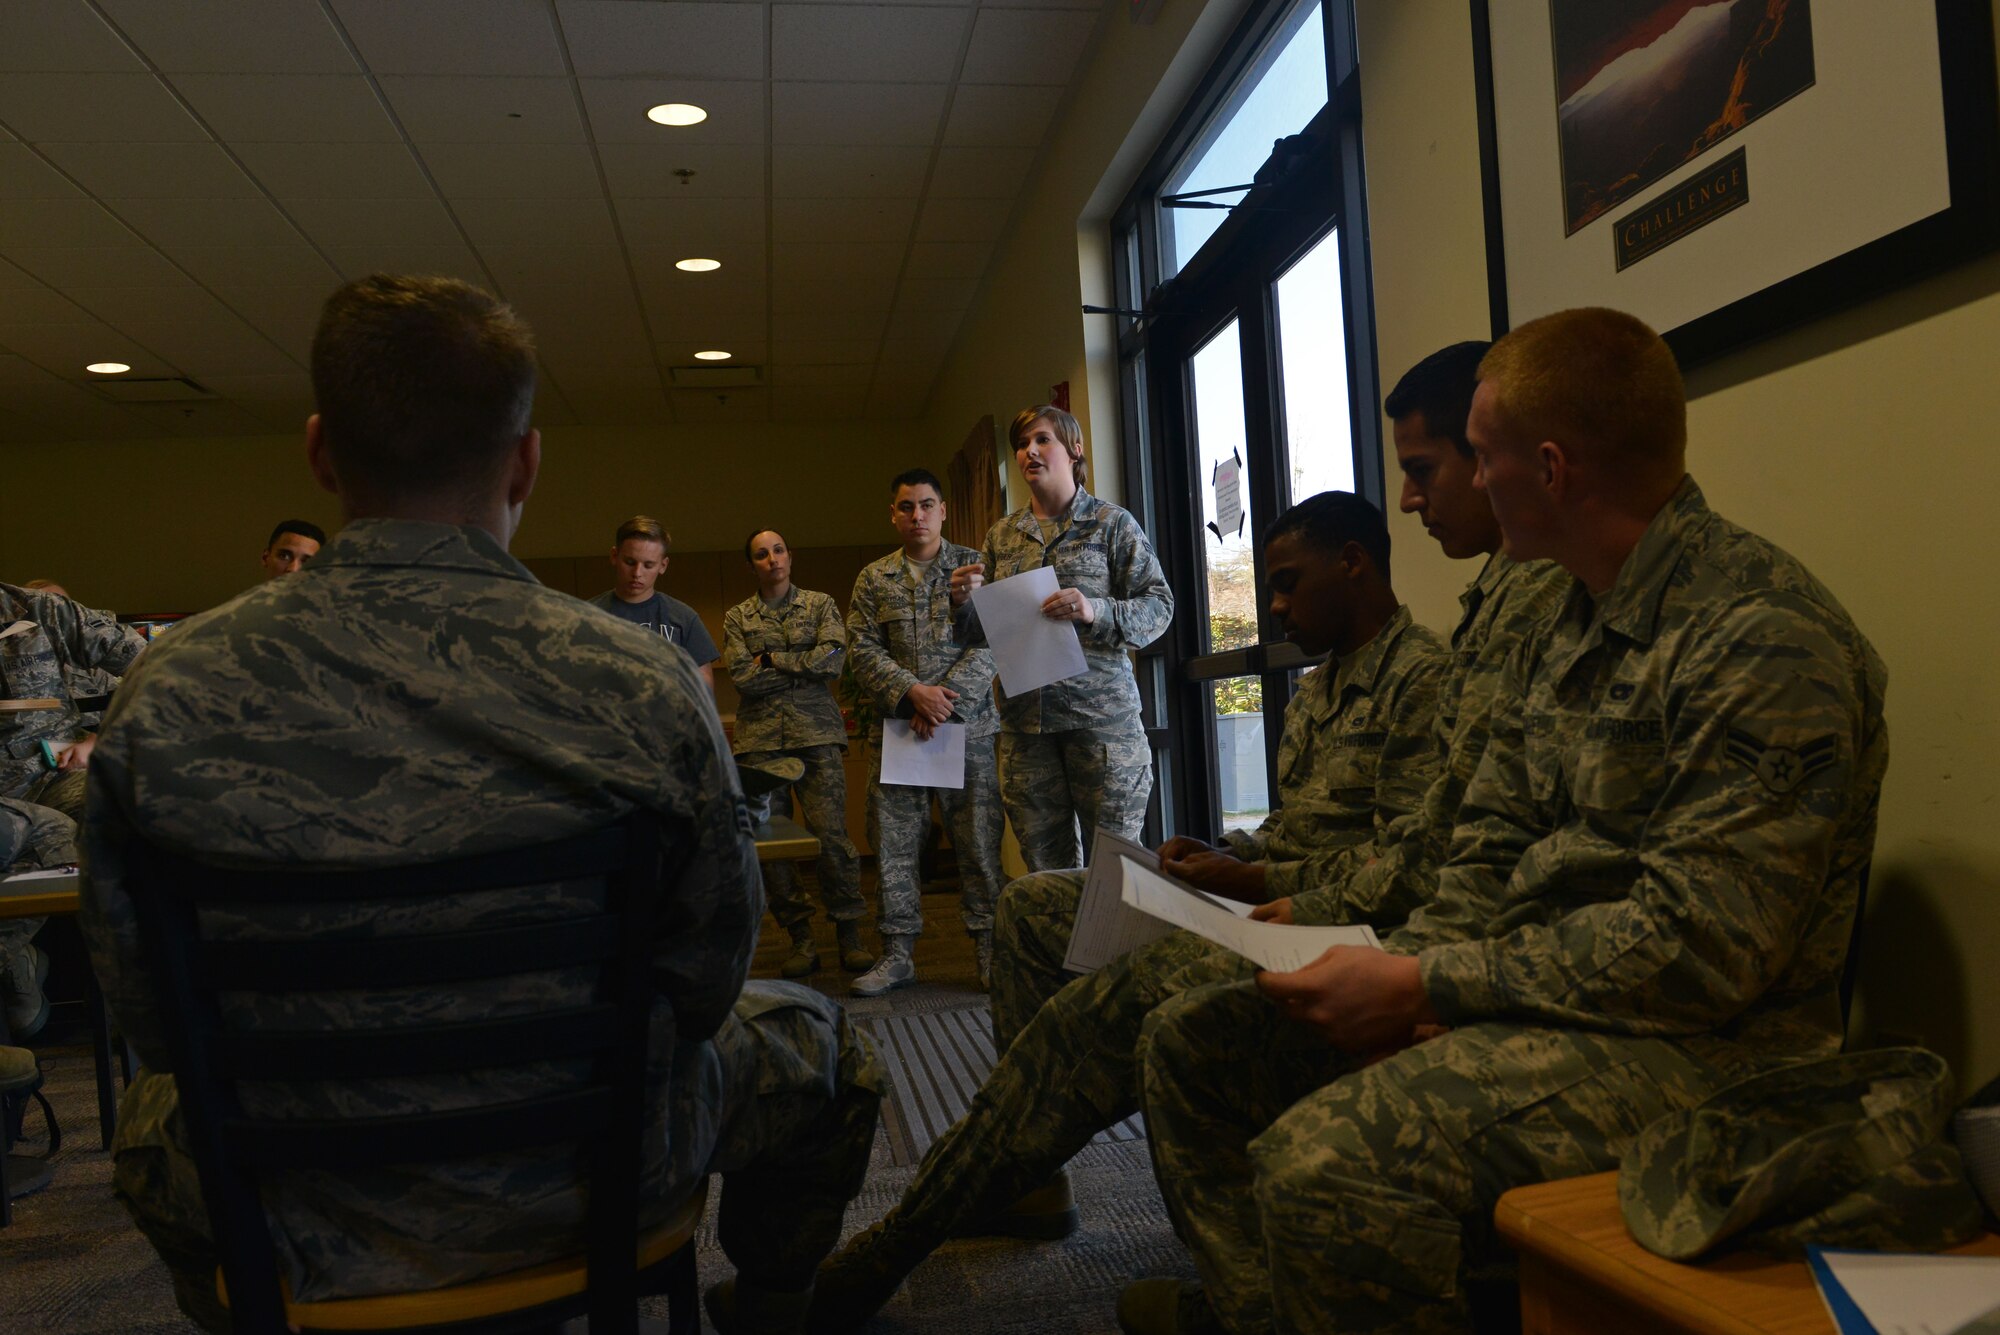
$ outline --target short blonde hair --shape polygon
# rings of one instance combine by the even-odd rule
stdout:
[[[636,515],[624,521],[618,528],[614,540],[614,546],[620,546],[625,540],[642,539],[659,543],[665,553],[671,549],[671,537],[667,530],[654,518],[644,515]]]
[[[1499,339],[1480,361],[1478,379],[1494,384],[1493,402],[1500,428],[1511,436],[1550,441],[1645,472],[1684,472],[1686,429],[1685,387],[1673,353],[1655,331],[1630,314],[1599,307],[1567,310],[1529,321]]]
[[[1021,448],[1030,430],[1037,421],[1046,420],[1050,423],[1058,440],[1063,444],[1072,461],[1074,478],[1078,485],[1083,484],[1085,473],[1084,453],[1080,425],[1075,417],[1068,412],[1052,405],[1043,404],[1026,409],[1017,414],[1009,430],[1010,447],[1017,451]]]

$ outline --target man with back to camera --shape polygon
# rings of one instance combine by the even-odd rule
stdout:
[[[1142,1088],[1159,1186],[1204,1284],[1142,1280],[1120,1298],[1124,1331],[1463,1331],[1467,1317],[1463,1271],[1489,1237],[1494,1201],[1510,1187],[1612,1169],[1643,1126],[1762,1069],[1839,1050],[1839,987],[1887,761],[1883,663],[1831,594],[1790,555],[1713,513],[1685,468],[1685,392],[1671,350],[1643,323],[1620,312],[1585,308],[1528,321],[1484,357],[1467,433],[1510,556],[1555,560],[1574,577],[1543,635],[1520,646],[1505,707],[1466,795],[1434,898],[1375,951],[1336,948],[1301,970],[1201,988],[1156,1007],[1141,1037]]]
[[[326,542],[326,535],[320,527],[306,520],[288,518],[275,526],[260,559],[266,581],[296,572],[307,564]]]
[[[987,986],[991,963],[993,906],[1002,884],[1000,847],[1004,820],[996,766],[997,710],[991,685],[995,670],[990,650],[953,642],[950,579],[955,568],[981,560],[980,552],[943,539],[946,510],[938,477],[921,467],[899,474],[891,483],[891,520],[903,547],[865,567],[855,582],[846,623],[854,677],[878,708],[870,734],[878,760],[868,793],[868,821],[879,867],[881,954],[874,968],[850,985],[855,995],[874,996],[915,982],[913,947],[923,925],[917,872],[934,798],[948,821],[960,872],[962,920],[974,943],[980,984]],[[929,788],[882,782],[881,756],[884,718],[908,719],[916,736],[927,739],[938,725],[954,723],[965,727],[964,786]]]
[[[591,604],[621,619],[660,634],[687,651],[712,692],[714,688],[713,665],[721,655],[695,610],[686,604],[654,589],[655,583],[668,567],[671,537],[657,519],[638,514],[618,526],[610,559],[616,582],[613,588],[589,600]]]
[[[1079,1220],[1063,1165],[1093,1136],[1139,1110],[1136,1050],[1145,1016],[1163,999],[1205,984],[1249,975],[1249,962],[1191,933],[1177,932],[1068,983],[1040,1009],[990,1073],[968,1114],[936,1141],[885,1227],[861,1235],[823,1266],[813,1314],[832,1330],[874,1311],[930,1248],[910,1241],[971,1232],[1046,1238],[1062,1235]],[[1466,342],[1439,349],[1406,372],[1384,400],[1403,477],[1400,502],[1451,559],[1485,558],[1465,593],[1429,731],[1443,764],[1415,810],[1389,818],[1371,842],[1377,853],[1350,875],[1258,906],[1252,916],[1310,923],[1367,923],[1386,933],[1430,895],[1455,816],[1504,694],[1503,667],[1522,642],[1535,636],[1571,583],[1566,572],[1549,561],[1515,562],[1500,551],[1501,534],[1483,491],[1474,485],[1475,462],[1464,428],[1486,342]],[[1013,958],[1029,958],[1061,945],[1015,943]],[[1028,931],[1033,920],[1016,918],[1007,929]]]
[[[506,550],[541,466],[541,437],[530,425],[536,359],[530,331],[504,304],[457,280],[376,275],[343,286],[327,303],[314,339],[307,458],[316,481],[340,498],[346,527],[311,566],[187,621],[143,659],[112,703],[90,790],[82,920],[108,1001],[146,1065],[120,1109],[113,1185],[172,1271],[182,1309],[211,1329],[227,1328],[214,1296],[215,1256],[193,1166],[183,1147],[170,1059],[126,886],[126,848],[140,838],[225,861],[366,869],[522,847],[605,827],[636,807],[658,812],[674,835],[675,880],[663,885],[644,1174],[641,1222],[657,1225],[712,1171],[724,1176],[718,1228],[738,1277],[717,1303],[731,1330],[786,1333],[800,1328],[816,1266],[866,1170],[883,1075],[835,1004],[802,987],[744,982],[763,907],[750,821],[710,695],[683,649],[544,587]],[[569,1147],[352,1174],[278,1175],[268,1207],[284,1279],[298,1300],[433,1288],[503,1273],[580,1250],[583,1207]],[[542,887],[500,896],[446,897],[397,919],[325,904],[272,908],[217,931],[393,934],[561,919],[577,909]],[[280,999],[284,1015],[365,1028],[419,1011],[433,1019],[477,1019],[525,992],[539,1004],[566,1000],[562,983],[542,976],[482,981],[443,995],[376,988]],[[371,1113],[510,1102],[564,1087],[562,1071],[538,1080],[514,1071],[370,1084]],[[336,1082],[269,1092],[268,1115],[321,1116],[354,1097]]]

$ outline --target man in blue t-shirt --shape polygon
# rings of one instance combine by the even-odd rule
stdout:
[[[656,631],[684,649],[694,659],[705,682],[714,690],[713,665],[721,654],[696,612],[690,606],[654,590],[655,583],[668,565],[669,536],[659,521],[640,514],[629,519],[619,526],[610,559],[617,581],[614,587],[588,601],[622,619]]]

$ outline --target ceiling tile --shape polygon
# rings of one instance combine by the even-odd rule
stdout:
[[[92,391],[50,374],[21,357],[0,356],[0,395],[10,410],[19,412],[67,437],[90,439],[131,439],[159,434],[152,426]]]
[[[335,8],[368,66],[378,74],[565,75],[561,49],[544,0],[335,0]]]
[[[859,416],[865,407],[868,391],[866,384],[815,387],[773,387],[769,392],[771,417],[775,420],[843,420]]]
[[[443,204],[436,200],[343,198],[291,200],[292,215],[311,239],[323,245],[363,243],[389,245],[405,242],[434,246],[463,244]]]
[[[43,149],[47,156],[99,198],[213,199],[255,197],[259,194],[256,183],[215,143],[51,143]]]
[[[162,255],[154,249],[133,244],[122,246],[27,246],[10,248],[4,257],[41,281],[59,289],[88,285],[105,286],[163,286],[183,281],[183,275]]]
[[[0,346],[68,379],[86,380],[85,366],[96,361],[117,360],[131,365],[135,377],[174,375],[183,369],[169,361],[170,354],[149,345],[133,332],[121,330],[97,319],[49,324],[29,324],[0,319]]]
[[[764,11],[762,5],[738,3],[633,3],[629,0],[557,0],[557,9],[576,73],[581,76],[686,76],[731,79],[762,79],[766,76]]]
[[[929,145],[935,142],[947,90],[946,84],[838,83],[773,83],[771,90],[774,144],[900,144]]]
[[[258,181],[279,199],[322,198],[331,196],[373,198],[433,198],[435,193],[405,144],[397,142],[323,143],[304,144],[280,141],[231,145]]]
[[[181,247],[281,247],[299,240],[298,232],[285,217],[262,197],[211,199],[107,199],[105,203],[146,239],[171,254]]]
[[[672,145],[763,145],[765,137],[766,85],[760,81],[743,81],[582,78],[578,80],[589,118],[592,137],[600,144],[629,143]],[[706,109],[709,118],[691,127],[662,126],[647,119],[646,112],[653,106],[668,102],[690,103]]]
[[[1067,11],[981,8],[960,77],[972,83],[1065,87],[1070,81],[1077,62],[1097,24],[1100,14],[1083,10]]]
[[[843,338],[874,338],[880,336],[886,317],[880,312],[864,312],[846,309],[817,308],[775,312],[771,321],[773,342],[828,340]]]
[[[761,198],[765,191],[765,164],[761,152],[746,151],[745,146],[710,144],[662,144],[602,143],[598,150],[613,197],[715,198]],[[673,173],[682,168],[694,173],[684,180]],[[626,4],[631,0],[604,0],[608,3]]]
[[[616,206],[626,242],[642,272],[650,268],[670,268],[677,259],[706,254],[726,261],[747,245],[761,247],[766,229],[765,204],[758,199],[644,199],[619,199]],[[732,255],[712,253],[727,249]]]
[[[38,71],[83,72],[143,70],[143,64],[86,5],[76,0],[9,0],[0,7],[0,71]]]
[[[635,307],[628,304],[622,307],[608,307],[589,312],[558,313],[530,309],[524,312],[535,331],[538,349],[554,362],[573,364],[584,362],[602,364],[607,357],[618,357],[631,349],[645,347],[645,330]]]
[[[410,136],[421,145],[429,141],[487,142],[584,142],[586,138],[570,81],[562,78],[431,76],[383,76],[379,82]]]
[[[97,0],[158,68],[171,73],[357,74],[353,58],[315,0]]]
[[[0,300],[0,317],[12,322],[27,324],[87,323],[95,322],[99,317],[79,306],[69,296],[27,279],[21,287],[6,289]]]
[[[605,193],[587,143],[476,143],[428,142],[421,153],[443,193],[450,199],[515,199],[529,197],[552,199],[599,199]]]
[[[897,289],[895,303],[897,310],[920,310],[925,311],[948,310],[962,313],[970,304],[979,284],[979,279],[922,279],[906,277]]]
[[[481,255],[512,300],[516,291],[554,286],[590,296],[629,293],[630,283],[623,249],[614,245],[568,245],[553,247],[538,243],[525,246],[481,245]]]
[[[0,251],[8,252],[57,239],[76,246],[135,246],[143,243],[96,200],[83,196],[67,198],[11,200],[0,212]]]
[[[853,386],[865,390],[872,377],[872,367],[865,362],[852,364],[778,364],[771,368],[769,380],[774,388],[823,388]]]
[[[902,264],[906,246],[899,242],[836,245],[804,242],[776,248],[773,253],[774,279],[783,284],[814,281],[831,277],[850,276],[867,281],[893,284]]]
[[[877,353],[878,341],[875,337],[859,338],[848,336],[826,339],[776,339],[772,345],[772,361],[774,365],[789,364],[873,364]]]
[[[885,332],[886,338],[919,342],[934,342],[942,349],[955,335],[964,318],[964,310],[922,310],[900,309],[890,316]]]
[[[188,402],[122,405],[136,416],[153,423],[163,433],[174,436],[199,438],[271,434],[270,423],[242,407],[224,400],[200,400]]]
[[[756,422],[768,420],[767,391],[760,389],[733,389],[713,391],[675,391],[672,400],[675,421],[737,421]]]
[[[156,77],[148,73],[13,73],[0,80],[0,117],[20,139],[29,142],[175,142],[206,141],[209,137]]]
[[[868,312],[879,316],[889,310],[895,293],[893,279],[886,281],[870,277],[847,276],[843,277],[825,277],[781,284],[773,289],[771,302],[774,313],[781,316],[801,311],[836,309]]]
[[[335,289],[338,280],[330,275],[325,284],[311,287],[230,287],[217,289],[218,298],[248,323],[302,365],[308,362],[312,338],[324,303]]]
[[[907,373],[912,375],[933,374],[941,367],[948,349],[947,345],[935,338],[914,338],[892,331],[882,340],[878,375],[887,372]]]
[[[190,283],[155,289],[78,289],[79,301],[106,314],[106,321],[198,378],[207,373],[278,374],[299,370],[294,360],[208,292]]]
[[[986,272],[991,259],[993,246],[983,243],[949,243],[927,242],[912,245],[904,274],[907,279],[982,278]]]
[[[704,330],[726,331],[737,337],[747,334],[761,338],[767,303],[766,289],[759,276],[732,283],[696,282],[697,275],[676,274],[670,279],[640,279],[640,292],[653,319],[655,337],[663,337],[669,331],[686,331],[696,337],[705,337]]]
[[[287,244],[264,247],[191,246],[174,249],[173,258],[206,286],[219,291],[236,288],[283,288],[320,292],[322,298],[340,282],[340,274],[308,243],[300,237]]]
[[[377,239],[333,244],[326,249],[345,275],[357,277],[375,272],[431,275],[451,277],[484,286],[484,275],[474,255],[459,240],[431,240],[395,235],[388,235]]]
[[[774,197],[864,197],[915,198],[921,195],[931,150],[926,146],[885,145],[865,146],[816,146],[778,145],[772,149],[772,188]]]
[[[557,373],[561,390],[578,420],[587,425],[650,425],[671,420],[656,371],[649,370],[626,372],[604,371]]]
[[[757,337],[730,340],[723,349],[733,354],[727,362],[713,363],[695,361],[693,354],[697,351],[715,349],[715,342],[696,339],[660,342],[655,349],[661,365],[667,367],[712,366],[763,366],[768,360],[766,343],[761,334]]]
[[[1004,203],[982,200],[949,200],[931,199],[925,203],[915,236],[917,242],[958,242],[991,243],[997,240],[1010,212]]]
[[[908,239],[916,207],[915,200],[786,199],[772,202],[774,240],[781,246],[804,242],[838,243],[859,242],[903,242]]]
[[[47,199],[76,199],[82,197],[82,192],[27,145],[9,141],[0,143],[0,200]]]
[[[359,76],[240,74],[225,73],[176,75],[175,84],[220,138],[229,144],[368,142],[397,141],[400,137],[365,79]]]
[[[693,350],[724,350],[740,356],[745,345],[766,343],[769,336],[769,327],[761,310],[743,310],[708,316],[674,309],[649,300],[646,307],[652,332],[661,347],[691,345]]]
[[[1019,196],[1038,150],[1031,148],[947,146],[940,149],[927,192],[931,198],[970,198],[1008,201]]]
[[[601,198],[583,200],[559,197],[513,199],[470,198],[452,201],[452,207],[476,247],[482,250],[491,245],[520,247],[555,244],[616,245],[609,209]]]
[[[957,86],[943,139],[946,145],[1033,147],[1041,143],[1055,110],[1055,97],[1023,92],[1018,88],[964,83]]]
[[[776,4],[771,7],[772,39],[771,77],[780,80],[843,78],[866,81],[889,69],[916,78],[947,80],[954,76],[970,10],[851,4],[832,6]]]

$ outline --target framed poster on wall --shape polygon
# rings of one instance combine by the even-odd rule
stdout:
[[[1694,364],[2000,245],[2000,120],[1996,111],[1992,13],[1989,0],[1471,0],[1493,330],[1564,308],[1602,304],[1633,312],[1664,333],[1684,365]]]

